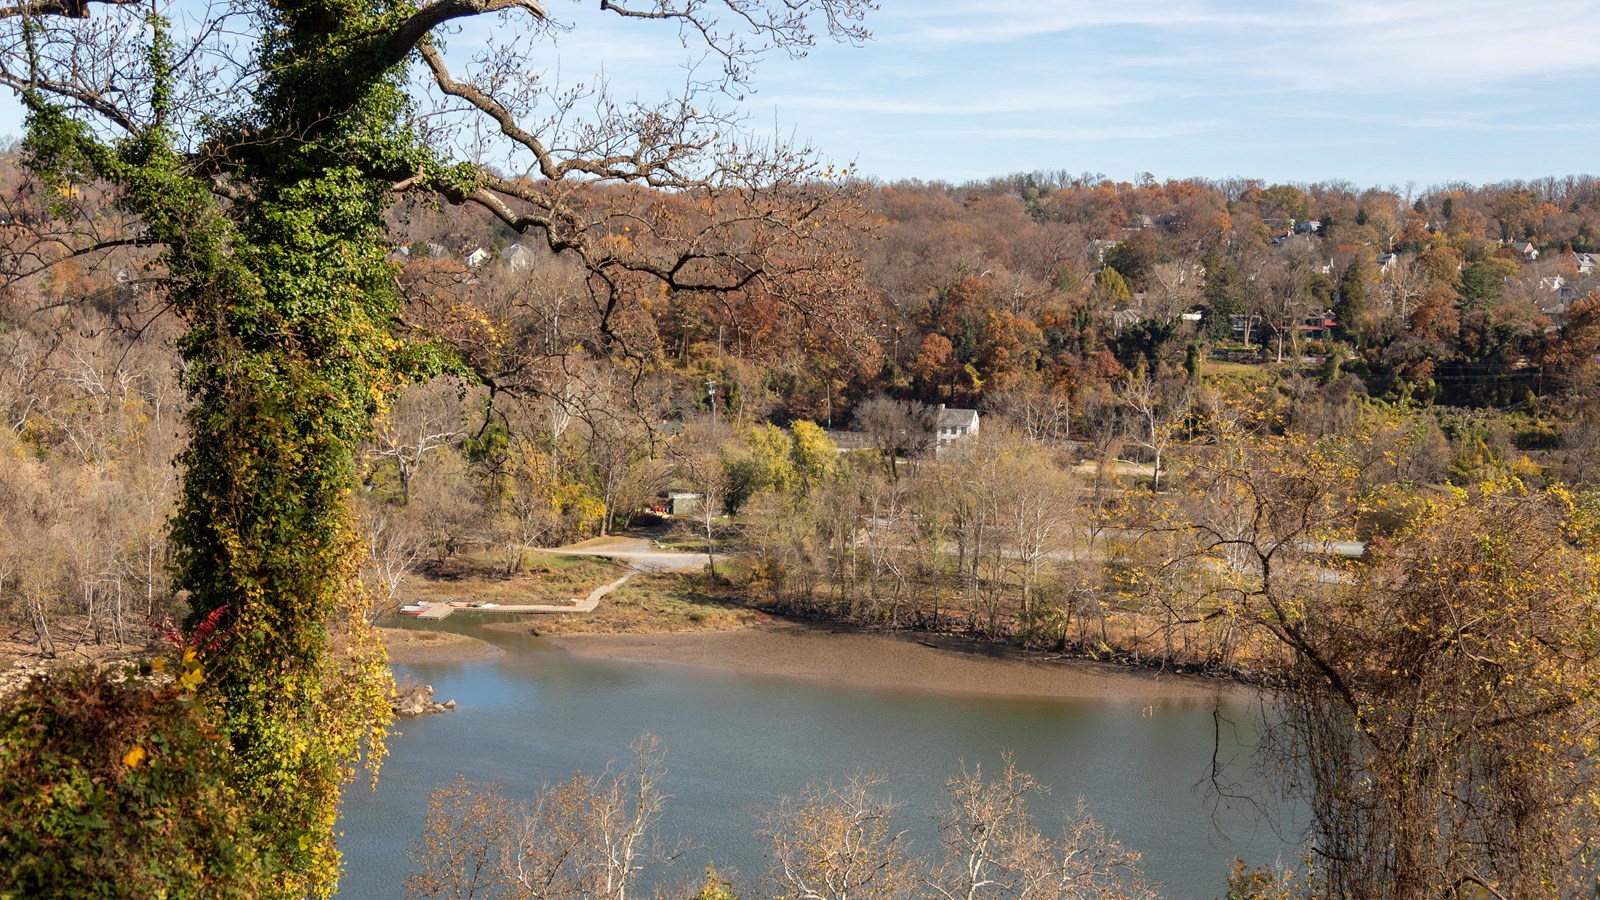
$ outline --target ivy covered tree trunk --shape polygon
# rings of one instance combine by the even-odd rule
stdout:
[[[191,281],[176,297],[191,326],[182,348],[193,402],[181,508],[174,527],[179,588],[188,590],[196,621],[221,608],[229,631],[227,650],[208,673],[207,692],[233,750],[237,777],[267,833],[274,835],[286,891],[324,893],[334,885],[339,860],[332,841],[339,789],[364,738],[375,749],[387,719],[385,658],[365,627],[357,573],[360,551],[349,510],[356,450],[401,374],[396,364],[399,301],[381,230],[391,182],[343,163],[350,158],[420,169],[427,159],[405,129],[407,109],[393,73],[355,58],[330,66],[340,46],[356,46],[374,22],[339,3],[279,4],[283,28],[265,50],[265,64],[279,75],[252,116],[223,138],[264,149],[245,152],[236,183],[249,193],[233,206],[224,278]]]
[[[183,458],[184,490],[174,533],[179,587],[188,590],[196,621],[222,607],[229,635],[225,654],[217,654],[206,685],[237,759],[237,776],[277,836],[285,872],[306,872],[311,886],[334,875],[337,860],[329,843],[339,786],[358,743],[385,722],[384,660],[361,627],[361,589],[355,578],[360,549],[352,529],[348,502],[354,475],[354,452],[394,378],[387,358],[386,321],[394,315],[395,297],[382,285],[387,268],[374,232],[381,194],[343,172],[290,184],[291,204],[262,202],[243,236],[256,278],[246,298],[199,288],[182,298],[192,325],[183,348],[193,397],[191,444]],[[345,655],[336,661],[329,650],[333,629]]]
[[[36,92],[31,93],[28,150],[36,169],[64,178],[88,173],[121,185],[123,203],[147,224],[146,238],[164,246],[173,306],[189,325],[181,346],[190,400],[191,443],[182,457],[183,491],[173,530],[176,587],[188,593],[192,625],[210,620],[220,629],[203,659],[198,695],[230,749],[228,778],[267,845],[260,849],[286,895],[331,894],[339,866],[332,838],[340,789],[363,746],[376,755],[388,716],[386,659],[365,623],[357,574],[360,552],[349,511],[356,449],[397,383],[428,357],[397,340],[399,298],[382,231],[394,171],[421,171],[429,158],[408,130],[409,113],[394,64],[362,41],[403,9],[369,13],[321,2],[277,5],[278,20],[262,50],[261,66],[275,74],[251,109],[217,130],[205,147],[232,160],[226,173],[207,176],[159,125],[138,138],[106,145]],[[163,22],[152,17],[156,118],[164,116],[163,85],[171,69]]]

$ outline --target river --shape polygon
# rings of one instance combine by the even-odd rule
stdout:
[[[1249,702],[1108,700],[1062,701],[886,691],[836,683],[749,676],[680,666],[622,662],[572,655],[544,641],[453,623],[449,628],[490,640],[510,651],[493,659],[447,664],[396,665],[397,674],[434,685],[437,699],[456,699],[457,711],[400,722],[375,793],[358,784],[347,793],[342,829],[347,871],[339,896],[348,900],[398,899],[409,865],[405,848],[420,835],[429,790],[460,772],[478,781],[494,781],[523,796],[580,768],[597,773],[610,760],[627,760],[627,744],[648,731],[659,735],[669,750],[664,837],[689,839],[694,848],[663,881],[690,879],[709,861],[755,880],[767,867],[754,832],[762,809],[812,783],[863,772],[883,776],[914,847],[933,850],[937,839],[929,814],[941,802],[944,779],[965,761],[997,768],[1003,750],[1054,792],[1034,805],[1040,823],[1059,822],[1078,798],[1128,846],[1142,851],[1147,875],[1163,884],[1162,896],[1185,900],[1218,897],[1235,856],[1260,864],[1295,851],[1251,803],[1220,803],[1204,785],[1214,751],[1230,761],[1229,775],[1258,798],[1267,792],[1254,780],[1246,761],[1262,713]]]

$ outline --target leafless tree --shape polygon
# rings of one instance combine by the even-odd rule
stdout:
[[[980,765],[966,768],[946,782],[950,804],[938,817],[946,858],[928,882],[934,896],[948,900],[978,900],[982,898],[1014,898],[1018,900],[1153,900],[1158,894],[1146,881],[1139,865],[1140,854],[1125,847],[1087,813],[1081,799],[1073,816],[1068,817],[1062,837],[1054,840],[1041,831],[1028,806],[1029,798],[1048,792],[1028,774],[1018,770],[1008,754],[998,777],[987,779]]]
[[[1165,384],[1152,377],[1135,375],[1125,378],[1117,387],[1117,395],[1132,416],[1127,433],[1129,441],[1145,450],[1152,459],[1152,491],[1160,492],[1164,461],[1179,437],[1179,429],[1188,412],[1191,401],[1186,389]]]
[[[1053,446],[1064,446],[1071,437],[1072,402],[1066,394],[1045,390],[1035,385],[999,391],[988,398],[989,411],[1007,422],[1019,433],[1032,441]]]
[[[1151,268],[1145,306],[1145,312],[1148,317],[1164,323],[1173,321],[1198,303],[1204,282],[1204,277],[1198,266],[1191,262],[1180,261],[1159,263]]]
[[[465,389],[453,379],[438,379],[430,383],[403,391],[379,425],[373,437],[371,454],[374,459],[393,461],[402,504],[410,503],[412,482],[426,457],[459,441],[464,435],[461,394]]]
[[[897,401],[885,396],[879,396],[867,400],[857,407],[854,419],[857,429],[865,433],[879,454],[891,478],[898,478],[898,458],[924,456],[931,452],[935,443],[936,421],[935,411],[930,407],[914,401]]]
[[[510,801],[496,785],[478,789],[461,780],[433,792],[425,832],[409,853],[417,868],[407,880],[407,896],[431,899],[480,897],[511,898],[518,900],[578,900],[584,898],[627,900],[641,873],[671,861],[682,849],[662,844],[657,833],[667,798],[663,790],[666,750],[657,737],[647,734],[632,744],[635,764],[627,768],[609,767],[596,777],[581,773],[540,791],[528,801]]]
[[[366,553],[362,571],[363,580],[372,594],[369,616],[374,621],[394,612],[398,605],[396,597],[402,583],[422,558],[426,549],[426,540],[407,518],[394,511],[379,509],[363,510],[362,528],[365,539]]]
[[[771,866],[765,880],[767,896],[783,900],[895,900],[916,897],[922,879],[917,861],[908,854],[903,832],[897,829],[892,819],[894,803],[877,792],[880,781],[859,774],[838,786],[829,783],[809,788],[797,798],[781,800],[767,818],[760,835],[768,843]]]
[[[700,496],[699,506],[695,509],[695,519],[705,543],[708,573],[715,577],[716,569],[715,551],[718,521],[723,515],[729,491],[729,478],[722,455],[722,444],[731,436],[725,425],[712,415],[686,424],[683,433],[669,446],[668,453],[676,478]]]

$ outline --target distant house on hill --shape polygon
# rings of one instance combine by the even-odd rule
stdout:
[[[531,267],[535,261],[535,255],[520,243],[514,243],[503,250],[501,255],[505,265],[513,271],[520,271]]]
[[[1576,255],[1576,259],[1577,271],[1580,276],[1586,276],[1595,272],[1597,265],[1600,261],[1596,254],[1588,253],[1581,253]]]
[[[1567,316],[1571,306],[1572,298],[1558,293],[1553,293],[1537,300],[1536,305],[1540,314],[1548,320],[1549,324],[1545,329],[1545,333],[1553,333],[1566,324]]]
[[[1330,338],[1334,327],[1337,323],[1332,310],[1327,310],[1319,314],[1308,315],[1295,327],[1303,340],[1326,340]]]
[[[1106,252],[1118,242],[1102,239],[1096,239],[1088,242],[1086,248],[1087,256],[1093,260],[1093,267],[1099,267],[1104,265]]]
[[[1512,241],[1505,245],[1516,253],[1520,255],[1524,262],[1532,262],[1536,260],[1539,252],[1535,246],[1529,242],[1525,241]]]
[[[959,440],[975,435],[979,432],[980,422],[979,415],[976,410],[968,409],[947,408],[944,404],[940,404],[937,409],[936,422],[936,432],[937,444],[941,448]]]
[[[465,257],[465,263],[469,268],[476,269],[492,258],[493,254],[481,247],[477,247]]]

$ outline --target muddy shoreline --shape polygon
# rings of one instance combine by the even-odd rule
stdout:
[[[385,627],[380,630],[391,663],[411,664],[418,663],[443,663],[469,661],[493,658],[506,653],[504,649],[478,639],[448,631]]]
[[[1253,689],[1225,679],[1131,669],[1118,664],[1066,658],[950,636],[873,632],[810,622],[771,619],[738,630],[673,634],[574,634],[549,638],[559,647],[580,656],[731,671],[739,674],[810,679],[883,689],[898,689],[969,695],[1062,699],[1185,700],[1251,696]]]

